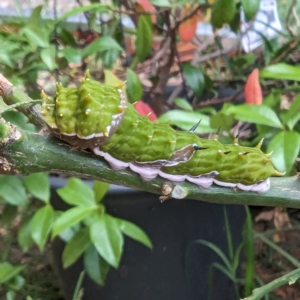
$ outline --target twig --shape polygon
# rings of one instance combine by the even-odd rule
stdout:
[[[290,18],[292,14],[293,8],[296,6],[297,0],[293,0],[290,6],[289,7],[286,17],[285,22],[286,27],[289,32],[291,36],[295,36],[295,34],[289,24]]]
[[[297,269],[287,274],[286,274],[259,288],[254,289],[252,295],[243,299],[244,300],[257,300],[261,299],[267,294],[277,288],[283,285],[288,284],[290,285],[295,283],[300,277],[300,268]]]

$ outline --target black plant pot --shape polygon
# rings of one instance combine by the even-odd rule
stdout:
[[[245,211],[243,206],[213,204],[194,200],[168,200],[164,203],[160,203],[157,195],[113,186],[104,200],[108,213],[130,221],[141,227],[150,237],[154,247],[152,251],[138,243],[128,238],[125,239],[124,253],[118,270],[110,270],[104,287],[97,286],[86,276],[83,283],[84,293],[83,300],[200,300],[237,299],[232,282],[222,273],[214,268],[213,274],[211,295],[209,285],[209,269],[213,262],[221,262],[219,257],[207,247],[194,243],[197,239],[202,239],[212,242],[227,254],[227,245],[224,221],[224,210],[226,206],[235,250],[241,242],[242,236],[242,228],[245,218]],[[71,300],[79,274],[83,268],[82,260],[65,270],[62,267],[61,259],[64,243],[57,238],[53,244],[54,261],[61,279],[63,289],[67,300]],[[56,209],[67,209],[54,191],[66,182],[55,181],[52,186],[52,203]]]

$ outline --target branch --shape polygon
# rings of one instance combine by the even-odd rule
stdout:
[[[37,172],[51,172],[86,178],[99,180],[163,195],[162,200],[171,197],[179,199],[185,198],[225,204],[231,204],[273,206],[278,206],[296,208],[300,208],[300,187],[298,177],[280,178],[271,178],[271,189],[266,193],[262,194],[258,194],[251,192],[237,191],[232,189],[214,186],[209,189],[199,189],[196,185],[186,182],[179,184],[174,184],[160,177],[148,182],[144,181],[135,173],[127,169],[120,171],[113,171],[103,159],[87,151],[72,150],[70,146],[59,140],[51,136],[44,133],[39,134],[23,130],[7,123],[2,119],[0,122],[0,174],[13,174],[26,175]],[[28,96],[20,90],[14,88],[11,84],[7,85],[8,81],[0,74],[0,94],[6,103],[13,104],[24,101],[28,101]],[[31,115],[32,107],[28,107],[22,110],[26,116],[33,120],[35,124],[43,124],[39,114],[35,115]],[[6,84],[7,88],[2,88]]]
[[[296,282],[300,277],[300,268],[286,274],[259,288],[254,289],[252,295],[241,300],[258,300],[262,299],[265,295],[277,288],[283,285],[288,284],[290,285]]]

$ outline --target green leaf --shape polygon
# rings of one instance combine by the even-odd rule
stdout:
[[[20,179],[14,176],[4,175],[0,175],[0,197],[10,204],[19,206],[23,206],[27,205],[28,200],[27,197],[25,190]]]
[[[79,230],[66,245],[65,247],[62,255],[63,267],[66,268],[72,265],[82,254],[87,248],[88,247],[90,243],[89,229],[90,228],[86,227]]]
[[[25,266],[14,266],[7,262],[2,262],[4,263],[0,263],[0,284],[2,284],[8,281],[17,275],[23,270]]]
[[[105,5],[100,3],[96,3],[89,5],[85,5],[77,7],[73,9],[62,15],[53,22],[53,27],[63,20],[75,15],[90,11],[91,12],[95,13],[97,12],[101,13],[108,12],[110,7],[109,5]]]
[[[28,118],[20,112],[16,111],[7,111],[2,114],[2,115],[5,120],[23,129],[24,130],[32,131],[33,132],[37,132],[37,131],[36,127],[32,124],[29,124],[28,122]]]
[[[128,97],[128,98],[131,103],[141,100],[143,92],[142,86],[140,80],[138,76],[134,71],[129,68],[127,68],[126,75],[127,82],[126,85],[127,89],[126,90]]]
[[[49,37],[43,29],[37,26],[36,26],[32,25],[34,26],[30,26],[24,27],[21,31],[21,33],[25,35],[27,38],[30,44],[35,47],[40,47],[45,48],[49,46]]]
[[[94,195],[93,190],[89,187],[81,180],[77,178],[73,177],[71,177],[68,181],[65,187],[57,190],[58,195],[67,203],[71,205],[82,206],[92,206],[96,204],[94,197]]]
[[[169,1],[167,0],[149,0],[149,2],[156,6],[163,7],[170,7],[171,5]]]
[[[284,80],[291,80],[300,81],[300,67],[297,67],[283,63],[277,63],[279,64],[271,65],[266,67],[260,71],[260,77],[263,78],[268,78]]]
[[[0,226],[3,227],[7,228],[11,227],[13,221],[17,215],[18,213],[18,207],[13,205],[7,204],[5,204],[0,218]]]
[[[202,72],[196,67],[189,64],[183,64],[183,73],[184,77],[188,84],[191,88],[197,97],[201,97],[201,95],[202,95],[205,83],[205,80]]]
[[[234,18],[236,11],[236,7],[235,0],[216,0],[212,7],[211,17],[211,21],[210,21],[213,26],[217,28],[221,28],[224,24],[229,23]]]
[[[69,227],[70,227],[78,223],[91,214],[98,208],[94,206],[78,206],[80,207],[76,207],[69,209],[56,219],[53,225],[52,234],[52,238],[53,238]]]
[[[174,101],[175,104],[179,107],[185,110],[189,111],[193,111],[193,107],[191,105],[186,99],[180,98],[175,98]]]
[[[216,129],[220,128],[221,126],[222,130],[230,131],[231,130],[233,125],[234,119],[232,115],[227,115],[225,114],[221,111],[220,111],[215,114],[216,115],[211,116],[210,121],[211,126]]]
[[[300,136],[298,132],[292,131],[281,131],[273,137],[268,146],[268,152],[273,151],[272,158],[273,163],[276,168],[280,171],[289,173],[291,171],[295,161],[299,153],[300,147]]]
[[[34,215],[31,222],[31,234],[32,238],[38,246],[40,250],[41,251],[42,251],[47,240],[47,239],[52,227],[54,219],[54,211],[51,205],[45,205],[45,206],[39,209]]]
[[[224,112],[224,113],[229,114],[233,114],[235,119],[240,120],[246,122],[264,125],[271,126],[278,128],[282,128],[282,125],[277,115],[276,114],[270,107],[262,105],[258,106],[257,105],[245,104],[241,104],[243,105],[229,106]]]
[[[286,124],[291,131],[300,119],[300,95],[299,93],[292,103],[291,106],[287,112],[283,115],[282,113],[281,118],[283,120],[284,124]]]
[[[197,133],[210,133],[216,131],[210,125],[209,117],[206,115],[195,112],[184,111],[180,110],[171,110],[166,113],[162,115],[158,118],[161,123],[167,123],[171,125],[175,125],[184,130],[190,130],[195,124],[201,120],[201,122],[197,129],[194,131]]]
[[[32,10],[31,16],[28,18],[27,23],[29,25],[34,26],[38,26],[41,20],[41,12],[43,8],[43,5],[40,5],[36,7]]]
[[[30,248],[34,241],[33,240],[31,234],[31,224],[32,218],[31,216],[28,218],[23,220],[20,227],[18,231],[18,242],[23,251],[25,252]]]
[[[94,246],[94,245],[90,244],[90,245],[86,250],[84,254],[84,267],[87,273],[92,280],[98,284],[103,286],[105,282],[106,277],[109,270],[109,265],[99,254],[97,250]]]
[[[126,235],[149,248],[152,249],[152,245],[151,241],[147,235],[141,228],[134,224],[128,221],[121,219],[115,218],[119,225],[122,232]]]
[[[109,215],[105,214],[98,217],[96,221],[91,226],[90,231],[90,235],[91,239],[99,254],[105,259],[107,263],[116,268],[120,265],[119,264],[123,250],[123,236],[117,223],[115,219]]]
[[[116,61],[120,54],[120,51],[115,49],[109,49],[111,50],[106,50],[102,52],[101,58],[104,68],[111,69],[112,69]]]
[[[13,291],[18,291],[23,287],[25,283],[25,279],[22,276],[18,275],[16,276],[14,276],[6,285],[8,290]],[[13,298],[14,300],[16,299],[14,298]]]
[[[245,12],[245,15],[248,22],[253,20],[252,19],[254,18],[258,11],[260,6],[260,0],[241,0],[244,12]]]
[[[114,49],[119,51],[123,51],[123,49],[116,40],[109,36],[104,36],[96,39],[86,47],[83,49],[82,53],[82,57],[84,58],[95,53],[107,50],[111,50]]]
[[[152,24],[150,15],[140,15],[138,19],[137,30],[137,34],[136,43],[135,43],[137,55],[139,58],[140,62],[143,62],[149,55],[151,51],[152,45]]]
[[[42,62],[43,61],[50,71],[54,70],[54,69],[58,68],[57,64],[56,63],[56,50],[54,45],[50,45],[48,48],[42,49],[40,53],[41,57]]]
[[[97,203],[101,202],[106,194],[107,194],[108,190],[109,190],[110,184],[109,184],[105,182],[97,181],[95,179],[93,187],[94,192],[94,196]]]
[[[75,63],[80,63],[82,60],[82,54],[80,49],[78,49],[70,47],[65,47],[65,48],[60,50],[58,54],[59,58],[64,57],[66,58],[68,62]]]
[[[47,173],[34,173],[30,175],[25,177],[24,177],[23,181],[25,186],[31,195],[32,195],[36,198],[43,201],[43,202],[48,203],[50,199],[50,188],[49,184],[48,175]]]
[[[5,53],[6,52],[2,52],[1,54],[0,52],[0,63],[1,63],[12,68],[13,68],[14,64],[9,52]]]

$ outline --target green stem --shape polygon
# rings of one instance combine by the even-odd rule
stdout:
[[[299,268],[295,270],[278,278],[267,284],[259,288],[254,289],[252,295],[243,299],[244,300],[258,300],[260,299],[270,292],[279,287],[286,284],[292,284],[296,282],[300,277],[300,268]]]

